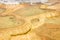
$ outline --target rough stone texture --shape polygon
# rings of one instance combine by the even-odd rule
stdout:
[[[22,5],[17,6],[16,7],[11,5],[10,7],[8,6],[7,7],[9,7],[9,8],[7,8],[8,10],[5,11],[4,13],[0,14],[0,20],[1,20],[0,25],[3,24],[2,26],[4,26],[4,28],[0,28],[0,40],[60,40],[60,12],[56,10],[53,9],[46,8],[50,6],[43,5],[43,4],[42,5],[28,5],[28,4],[22,4]],[[12,24],[12,23],[9,23],[9,22],[11,22],[11,20],[9,20],[15,18],[15,21],[14,20],[12,22],[15,22],[16,24],[19,24],[19,25],[15,25],[15,26],[13,25],[14,27],[8,27],[8,24],[9,24],[9,26],[12,26],[10,24]],[[9,19],[9,16],[13,16],[14,17]],[[22,22],[23,24],[20,23]],[[7,26],[7,28],[5,28]],[[42,6],[43,5],[43,7]],[[6,17],[6,16],[8,16]],[[15,22],[15,21],[17,21]],[[46,6],[46,7],[45,6]],[[12,8],[11,7],[12,7]],[[16,8],[17,7],[17,8]],[[10,8],[11,8],[11,9]],[[13,10],[12,10],[13,9]],[[8,22],[8,23],[7,22]],[[16,23],[17,22],[17,23]],[[7,24],[6,23],[7,23]],[[14,24],[14,23],[13,23]]]

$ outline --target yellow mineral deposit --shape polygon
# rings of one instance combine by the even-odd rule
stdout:
[[[39,4],[33,5],[25,4],[11,5],[12,4],[8,5],[8,4],[4,6],[3,5],[3,9],[5,7],[6,8],[5,12],[1,13],[0,11],[1,15],[0,13],[0,40],[60,40],[60,11],[56,10],[57,9],[52,9],[51,6],[45,5],[46,4],[41,4],[37,5]],[[2,7],[1,5],[0,10]],[[50,8],[49,9],[49,7],[50,7]],[[2,17],[2,15],[3,15],[3,16]]]

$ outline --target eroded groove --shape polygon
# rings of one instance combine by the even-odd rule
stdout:
[[[12,36],[24,35],[30,32],[31,31],[31,27],[27,32],[21,34],[11,35]]]

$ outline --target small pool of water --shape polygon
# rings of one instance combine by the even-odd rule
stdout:
[[[2,8],[0,8],[0,13],[2,13],[6,11],[6,9]]]
[[[23,16],[29,16],[38,15],[44,13],[48,12],[47,11],[39,8],[33,7],[30,7],[26,8],[20,9],[14,12],[16,14]]]
[[[15,27],[19,25],[22,25],[23,23],[23,21],[22,20],[18,21],[12,16],[7,16],[1,17],[0,15],[0,28],[4,28]]]

